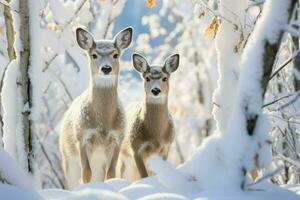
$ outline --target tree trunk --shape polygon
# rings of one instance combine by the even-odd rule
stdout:
[[[263,62],[261,67],[262,69],[261,77],[257,77],[261,80],[260,81],[261,92],[257,98],[249,98],[246,93],[245,96],[240,99],[242,103],[244,111],[246,122],[246,127],[247,133],[250,137],[254,138],[259,136],[256,135],[261,133],[256,132],[258,119],[261,111],[257,111],[249,110],[250,105],[257,102],[251,102],[261,98],[263,101],[267,87],[269,79],[271,75],[275,59],[276,61],[276,55],[279,49],[282,38],[284,32],[283,28],[277,30],[272,30],[278,33],[275,41],[271,41],[265,37],[263,44],[264,50],[262,56]],[[293,10],[296,4],[297,0],[290,0],[286,2],[289,6],[287,11],[288,15],[286,25],[290,19],[292,15]],[[260,168],[259,158],[259,154],[255,154],[253,157],[254,165],[256,168]],[[242,167],[242,172],[245,177],[247,172],[246,167]],[[244,178],[241,186],[244,188],[245,180]],[[257,145],[262,145],[259,141]],[[251,50],[256,51],[253,47]],[[268,142],[266,141],[260,141],[263,142]],[[274,2],[277,3],[279,2]],[[247,80],[242,80],[245,81]]]
[[[15,40],[15,34],[13,26],[13,20],[11,12],[10,7],[6,6],[4,6],[4,10],[5,24],[6,30],[7,46],[7,50],[9,58],[10,61],[16,58],[16,55],[15,50],[13,45]],[[10,4],[10,0],[6,0],[8,4],[9,2]]]
[[[240,52],[237,46],[242,37],[246,37],[243,34],[243,26],[245,15],[245,11],[247,3],[245,0],[241,0],[237,1],[233,0],[220,0],[219,11],[222,17],[220,26],[216,35],[216,46],[218,58],[218,69],[219,75],[218,84],[217,88],[213,94],[213,101],[215,106],[213,108],[213,116],[216,122],[217,128],[217,132],[221,132],[225,131],[228,123],[229,116],[231,115],[232,111],[233,104],[235,100],[236,90],[238,83],[239,74],[239,70]]]
[[[9,58],[9,62],[10,62],[16,58],[15,50],[13,45],[14,45],[15,38],[14,37],[15,35],[13,25],[13,20],[10,8],[8,6],[4,5],[4,13],[5,25],[6,33],[7,47],[7,51]],[[1,146],[3,146],[2,140],[3,126],[3,121],[2,114],[3,110],[2,108],[1,97],[0,100],[0,135],[1,139],[0,140]],[[0,81],[0,95],[2,91],[3,81],[7,67],[5,68]],[[10,0],[7,0],[7,3],[10,3]]]
[[[298,53],[294,59],[293,62],[294,72],[293,77],[294,75],[294,85],[295,91],[296,91],[300,90],[300,54]],[[300,50],[299,49],[299,38],[296,36],[292,36],[292,39],[294,43],[295,47],[294,51]],[[295,20],[299,20],[299,11],[296,11],[295,14]],[[298,5],[297,5],[299,8],[299,3],[300,1],[298,0]]]
[[[28,156],[28,171],[32,173],[31,159],[32,155],[31,128],[31,122],[29,117],[30,113],[31,103],[31,87],[29,75],[30,48],[29,25],[29,15],[28,0],[20,0],[19,3],[20,26],[19,28],[20,36],[20,40],[22,45],[22,49],[20,52],[20,72],[21,76],[20,79],[20,83],[22,99],[22,103],[24,107],[24,111],[22,112],[23,118],[23,122],[24,140],[25,150]]]

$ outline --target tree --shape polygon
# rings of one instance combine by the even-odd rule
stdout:
[[[270,125],[268,120],[262,112],[262,105],[269,79],[271,75],[276,56],[278,52],[285,29],[289,22],[296,0],[291,0],[282,2],[281,0],[270,0],[265,2],[261,17],[255,26],[254,30],[250,37],[242,54],[242,60],[240,65],[241,71],[238,85],[236,93],[236,100],[234,105],[232,114],[229,118],[226,130],[213,135],[206,139],[192,158],[181,166],[180,169],[185,172],[194,172],[192,180],[197,181],[204,189],[220,187],[225,188],[231,185],[247,190],[247,177],[254,168],[260,169],[265,168],[271,163],[271,143],[269,137]],[[220,179],[226,180],[226,182],[220,181]],[[209,179],[203,178],[208,176]]]
[[[22,168],[29,172],[33,172],[32,161],[31,161],[33,153],[31,127],[30,115],[31,103],[31,89],[29,68],[30,62],[30,42],[29,9],[27,0],[23,1],[15,1],[8,7],[7,5],[6,15],[6,19],[8,39],[8,55],[11,62],[5,75],[4,80],[3,90],[1,95],[3,104],[3,110],[4,128],[3,137],[5,150],[20,164]],[[15,12],[11,17],[10,11],[17,6],[19,13]],[[20,21],[20,23],[14,23],[14,21]],[[16,42],[14,44],[14,38],[16,38]],[[15,102],[15,105],[10,104]]]

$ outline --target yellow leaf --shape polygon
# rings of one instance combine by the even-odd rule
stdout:
[[[217,32],[220,24],[219,20],[216,18],[214,18],[208,28],[205,30],[204,35],[207,36],[213,36],[211,37],[215,38]]]
[[[238,42],[235,46],[235,51],[238,52],[238,51],[242,46],[244,41],[244,37],[242,33],[241,32],[240,38]]]
[[[56,24],[54,23],[51,23],[47,24],[47,29],[52,31],[56,31],[58,28]]]
[[[0,35],[3,36],[4,36],[4,32],[5,34],[4,30],[5,30],[3,25],[2,27],[1,25],[0,30]]]
[[[146,0],[147,6],[147,7],[152,8],[154,8],[157,4],[157,0]]]

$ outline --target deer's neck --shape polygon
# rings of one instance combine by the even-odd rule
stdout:
[[[151,134],[159,134],[163,133],[166,128],[168,127],[169,117],[168,106],[168,102],[166,98],[165,101],[160,103],[147,102],[147,99],[144,104],[143,109],[144,121],[145,125]]]
[[[107,111],[107,112],[112,113],[117,110],[118,102],[117,86],[105,87],[100,87],[94,84],[91,84],[89,89],[90,91],[90,99],[93,106],[95,110],[100,111],[104,113]]]

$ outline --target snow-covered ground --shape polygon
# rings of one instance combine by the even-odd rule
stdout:
[[[104,183],[98,182],[82,185],[72,191],[68,191],[59,189],[49,189],[38,191],[34,191],[18,187],[7,185],[0,185],[0,191],[1,199],[17,200],[22,199],[38,200],[42,199],[53,200],[73,200],[77,199],[96,200],[120,200],[133,199],[150,200],[154,199],[157,200],[161,199],[170,200],[185,200],[189,199],[206,200],[264,200],[268,199],[273,200],[300,200],[300,186],[290,188],[290,190],[269,184],[258,184],[251,187],[248,191],[234,190],[223,190],[203,191],[199,190],[191,191],[188,193],[164,187],[158,180],[157,177],[150,177],[131,184],[123,179],[112,179],[105,182]],[[190,190],[187,188],[181,188],[184,190]]]

